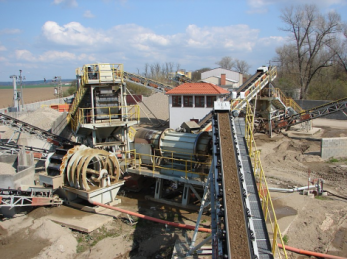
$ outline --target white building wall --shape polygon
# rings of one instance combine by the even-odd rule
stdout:
[[[193,107],[183,107],[183,99],[182,102],[182,106],[180,107],[172,107],[172,97],[170,94],[169,101],[169,127],[173,129],[177,129],[181,126],[183,122],[190,121],[191,119],[195,119],[200,120],[206,116],[213,108],[214,107],[206,107],[206,95],[205,98],[205,108],[199,107],[194,107],[195,103],[195,96],[192,97],[194,97],[193,102]],[[218,98],[218,95],[216,100],[220,99],[224,99],[222,97]]]

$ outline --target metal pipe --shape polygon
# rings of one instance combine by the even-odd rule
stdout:
[[[299,187],[290,189],[278,188],[268,188],[269,191],[280,192],[287,192],[292,193],[296,191],[299,191],[307,189],[312,189],[317,187],[314,185],[310,185],[309,187],[305,186],[306,187]]]

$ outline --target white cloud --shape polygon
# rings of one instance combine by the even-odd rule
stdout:
[[[7,49],[5,46],[1,45],[0,46],[0,51],[6,51]]]
[[[35,61],[35,58],[33,54],[28,50],[15,50],[15,55],[18,60],[20,60],[31,61],[31,62]]]
[[[123,53],[118,55],[123,57],[130,56],[138,56],[164,59],[169,55],[176,58],[176,51],[182,51],[188,54],[200,53],[197,55],[202,55],[202,50],[209,52],[220,52],[245,51],[249,52],[253,50],[258,38],[259,30],[250,28],[248,25],[233,25],[222,27],[200,27],[194,24],[187,26],[185,32],[171,35],[160,35],[147,28],[134,24],[117,25],[105,31],[96,29],[88,28],[77,22],[72,22],[64,25],[60,25],[52,21],[47,21],[42,28],[42,34],[45,39],[56,46],[72,46],[80,48],[83,52],[98,53]]]
[[[53,3],[53,4],[58,5],[62,4],[67,7],[71,8],[73,7],[77,7],[78,5],[77,1],[75,0],[54,0]]]
[[[9,28],[1,30],[0,31],[0,35],[7,34],[17,34],[21,33],[21,30],[17,29],[7,29]]]
[[[43,35],[47,40],[56,44],[62,45],[81,46],[86,46],[86,45],[90,46],[94,45],[98,43],[110,43],[110,38],[107,34],[97,31],[93,29],[84,27],[80,23],[76,22],[71,22],[63,26],[59,26],[56,22],[51,21],[47,21],[42,28]]]
[[[95,15],[93,14],[92,13],[90,10],[87,10],[85,11],[83,16],[86,18],[95,18]]]

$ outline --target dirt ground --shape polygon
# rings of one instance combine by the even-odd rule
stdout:
[[[57,98],[54,94],[54,87],[34,88],[25,88],[24,86],[23,91],[23,100],[25,104],[42,101],[53,99]],[[4,108],[13,106],[13,89],[0,89],[0,108]],[[63,91],[67,90],[69,88],[67,87],[63,87]]]
[[[296,187],[308,186],[308,170],[310,169],[310,181],[320,178],[324,179],[324,189],[334,194],[316,198],[311,198],[298,192],[289,193],[270,191],[281,231],[288,245],[296,248],[339,256],[347,258],[347,208],[346,204],[347,196],[347,159],[339,159],[332,161],[323,161],[320,157],[320,137],[345,137],[347,133],[347,122],[320,119],[316,119],[313,126],[322,128],[315,136],[290,138],[282,134],[275,135],[271,138],[263,134],[256,134],[257,147],[261,150],[262,164],[266,174],[269,187],[274,188],[289,189]],[[145,258],[171,258],[173,247],[177,239],[184,240],[191,239],[193,231],[175,228],[135,218],[136,225],[131,225],[125,214],[121,214],[101,227],[87,234],[62,226],[48,219],[49,215],[63,209],[62,206],[53,208],[45,207],[37,208],[28,213],[22,213],[11,219],[0,216],[0,240],[1,258],[132,258],[140,259]],[[127,193],[123,191],[119,192],[120,207],[147,215],[171,221],[194,225],[197,218],[197,212],[164,205],[146,200],[144,195],[153,195],[154,188],[150,188],[141,193]],[[202,220],[203,227],[210,228],[210,215],[204,214]],[[300,259],[309,257],[288,252],[288,257]],[[209,235],[205,233],[198,235],[198,242]],[[85,217],[77,214],[70,215],[81,220]]]

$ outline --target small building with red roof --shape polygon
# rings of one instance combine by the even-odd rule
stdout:
[[[214,101],[218,100],[223,100],[226,95],[230,93],[229,91],[218,86],[210,83],[185,83],[166,92],[167,95],[169,95],[169,117],[170,125],[169,127],[174,129],[179,128],[182,124],[184,122],[193,120],[197,121],[201,120],[204,116],[212,110],[214,105]]]

